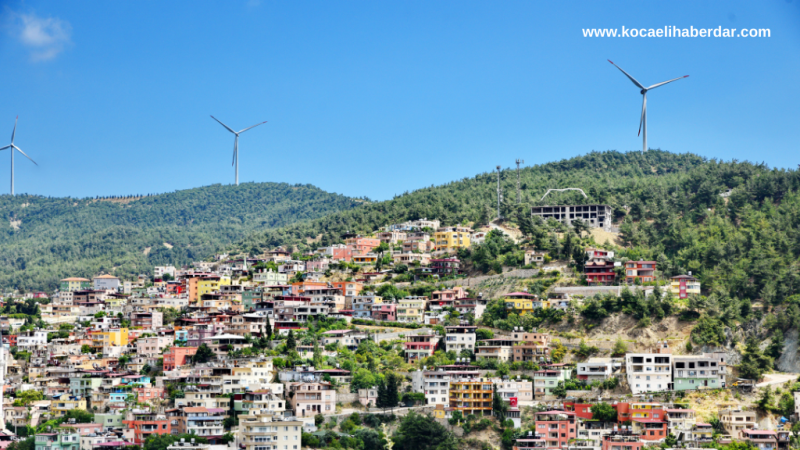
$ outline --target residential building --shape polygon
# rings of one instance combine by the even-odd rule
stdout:
[[[350,297],[359,296],[363,288],[363,283],[355,281],[342,281],[340,282],[331,282],[330,284],[333,288],[338,289],[343,296]]]
[[[440,277],[447,277],[462,274],[460,259],[453,257],[452,258],[432,259],[430,263],[431,274]]]
[[[80,440],[80,435],[72,430],[64,430],[54,433],[37,433],[34,440],[35,450],[79,450],[80,446],[79,438]]]
[[[474,353],[476,338],[475,330],[477,329],[477,326],[461,325],[456,326],[445,326],[445,351],[449,352],[453,351],[458,355],[465,350]]]
[[[253,274],[253,283],[262,284],[270,286],[275,285],[287,285],[289,278],[287,273],[282,273],[264,268],[258,268]]]
[[[513,312],[519,315],[522,315],[530,313],[534,310],[542,307],[542,303],[536,295],[525,292],[511,292],[513,293],[506,294],[503,299],[506,308],[509,312]]]
[[[381,242],[389,244],[391,246],[393,246],[402,243],[406,238],[406,233],[401,231],[387,231],[385,232],[381,232],[376,235]]]
[[[402,299],[397,302],[397,321],[402,322],[411,322],[422,323],[424,314],[428,301],[428,297],[416,296],[408,297]]]
[[[658,343],[652,353],[628,353],[625,357],[627,380],[631,391],[634,395],[649,392],[662,392],[672,390],[672,355],[666,341]]]
[[[603,437],[601,450],[640,450],[644,447],[644,443],[639,436],[627,431],[621,431],[617,432],[615,431]]]
[[[190,359],[197,351],[198,347],[171,347],[163,356],[163,370],[166,371],[173,370],[178,367],[180,367],[188,363]]]
[[[91,280],[85,278],[75,277],[71,277],[60,280],[59,289],[62,292],[73,292],[79,290],[92,289],[92,284]]]
[[[577,378],[582,381],[589,383],[596,381],[603,381],[611,377],[621,366],[621,362],[615,362],[613,358],[603,357],[595,357],[583,362],[577,363]]]
[[[437,229],[434,235],[435,244],[437,249],[445,250],[455,250],[459,248],[469,248],[471,244],[470,239],[473,230],[467,227],[456,226],[452,227],[444,227]]]
[[[92,347],[95,348],[101,349],[108,346],[127,346],[129,342],[129,332],[128,328],[121,328],[117,329],[111,329],[104,331],[93,332],[91,335],[92,339]]]
[[[389,321],[393,322],[398,320],[397,317],[397,304],[387,304],[383,303],[381,304],[376,304],[372,305],[371,314],[372,320],[381,321]]]
[[[742,439],[742,430],[753,429],[758,426],[756,411],[746,411],[739,409],[731,408],[727,408],[719,411],[718,415],[720,422],[727,433],[735,439]]]
[[[657,266],[657,261],[629,261],[625,263],[626,283],[630,284],[635,283],[637,280],[642,283],[651,282],[656,281],[655,274]]]
[[[334,414],[336,402],[336,390],[327,382],[322,381],[320,382],[304,382],[290,383],[288,386],[288,398],[295,417],[312,417],[318,414]]]
[[[696,413],[693,409],[665,409],[666,419],[668,426],[668,431],[678,438],[684,437],[685,439],[692,432],[697,424]]]
[[[488,339],[478,342],[475,349],[476,358],[480,358],[491,359],[504,362],[513,361],[513,347],[518,341],[508,338],[496,338],[492,339]]]
[[[615,283],[616,279],[616,275],[615,268],[617,264],[613,260],[614,252],[590,248],[586,250],[588,259],[584,265],[584,272],[588,285],[611,285]]]
[[[526,250],[524,257],[524,262],[525,266],[530,265],[542,266],[545,261],[545,257],[547,256],[547,252],[543,251],[539,251],[531,249]]]
[[[381,240],[377,238],[369,238],[361,236],[356,236],[354,237],[350,237],[345,239],[345,244],[349,246],[353,249],[353,257],[357,254],[361,254],[363,255],[372,252],[372,250],[380,245]]]
[[[355,318],[372,319],[372,314],[373,306],[382,304],[383,300],[382,297],[373,295],[366,295],[362,296],[353,296],[351,302],[351,308],[353,311],[353,317]]]
[[[133,430],[134,437],[133,442],[137,445],[142,445],[147,438],[151,435],[167,435],[171,434],[171,426],[170,422],[164,414],[159,414],[155,412],[139,410],[134,410],[131,414],[131,418],[122,422],[129,428]]]
[[[223,421],[225,417],[226,409],[220,408],[192,407],[186,407],[182,409],[185,414],[186,426],[186,433],[193,434],[207,439],[212,443],[220,443],[224,434]]]
[[[673,355],[673,389],[677,391],[701,389],[717,389],[726,387],[726,365],[725,360],[726,354],[723,352],[716,352],[712,353],[704,353],[701,355]]]
[[[404,345],[404,351],[407,362],[414,362],[422,358],[432,356],[439,341],[439,336],[432,334],[420,334],[418,335],[407,335]]]
[[[154,266],[154,278],[158,279],[162,279],[165,275],[169,275],[172,279],[176,278],[176,268],[171,265],[166,266]]]
[[[240,448],[244,450],[301,450],[301,435],[303,431],[304,422],[297,420],[286,420],[282,417],[266,411],[251,410],[249,414],[240,416],[239,435]]]
[[[533,217],[540,217],[544,222],[551,218],[572,227],[572,221],[581,220],[585,224],[591,228],[600,228],[608,231],[612,231],[612,209],[609,205],[595,204],[590,205],[571,205],[549,206],[533,206],[531,212]]]
[[[492,410],[493,392],[493,384],[490,380],[481,378],[469,378],[471,379],[450,380],[449,406],[454,411],[460,411],[465,417],[471,414],[479,416],[484,415],[491,415]]]
[[[533,382],[534,394],[536,398],[552,394],[552,390],[556,388],[560,382],[564,382],[571,377],[572,371],[572,367],[565,364],[554,364],[550,365],[543,365],[541,369],[533,373]]]
[[[690,271],[689,275],[679,275],[671,278],[670,291],[680,299],[686,299],[690,295],[701,295],[701,284],[699,280],[692,276]]]
[[[778,442],[777,435],[775,431],[752,429],[741,430],[740,440],[760,450],[776,450],[778,447]]]
[[[571,440],[577,438],[577,426],[575,412],[553,410],[534,414],[535,422],[534,429],[537,437],[546,441],[546,448],[566,448]]]
[[[160,329],[163,325],[163,312],[151,310],[146,312],[131,312],[130,316],[131,324],[134,327],[142,328],[150,330],[155,330]]]
[[[120,279],[115,276],[107,274],[103,274],[105,275],[100,275],[93,278],[93,290],[109,290],[118,291],[121,285]]]
[[[512,355],[513,361],[526,362],[543,363],[549,361],[550,352],[549,343],[549,335],[538,333],[528,333],[515,330],[512,336],[515,342],[512,348]]]

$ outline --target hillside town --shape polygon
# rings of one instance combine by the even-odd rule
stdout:
[[[636,450],[650,446],[695,448],[742,442],[766,450],[795,447],[797,411],[775,414],[747,400],[765,387],[772,395],[770,380],[740,378],[725,349],[697,349],[666,339],[627,343],[619,339],[608,352],[583,343],[568,349],[563,331],[544,329],[549,316],[572,317],[588,297],[636,295],[681,303],[701,295],[700,281],[690,273],[661,278],[657,261],[619,259],[609,244],[582,248],[580,258],[558,256],[524,245],[514,231],[497,226],[476,230],[427,218],[389,225],[371,235],[343,235],[342,242],[302,253],[280,246],[260,256],[222,254],[185,267],[161,266],[132,280],[106,273],[62,279],[56,292],[9,292],[2,304],[3,382],[2,411],[5,426],[0,445],[35,436],[35,450],[114,450],[156,442],[160,435],[177,437],[168,450],[224,448],[254,450],[298,450],[302,448],[351,447],[356,427],[370,427],[386,440],[386,425],[420,413],[465,437],[480,430],[495,429],[503,439],[486,445],[511,450],[550,449]],[[462,256],[464,249],[477,249],[494,239],[514,243],[525,258],[521,269],[498,268],[479,275]],[[596,229],[612,233],[607,205],[584,205],[565,211],[554,206],[533,213],[578,229],[578,236]],[[482,291],[475,279],[505,279],[505,275],[522,279],[561,278],[572,272],[574,282],[550,284],[544,290]],[[693,410],[687,396],[700,392],[719,396],[712,410]],[[497,328],[487,315],[543,319]],[[800,394],[786,377],[786,391],[800,407]]]

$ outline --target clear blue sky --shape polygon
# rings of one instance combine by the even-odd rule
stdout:
[[[17,193],[84,196],[161,192],[234,181],[231,163],[233,136],[208,117],[211,113],[237,130],[267,119],[269,123],[243,134],[240,143],[240,180],[311,183],[329,191],[377,199],[511,165],[518,156],[531,165],[601,150],[639,150],[642,142],[637,133],[642,98],[635,87],[606,60],[611,59],[646,85],[689,74],[689,78],[658,89],[648,96],[649,147],[696,153],[712,158],[762,161],[777,167],[797,167],[800,157],[800,1],[691,2],[655,1],[620,2],[468,1],[190,1],[82,2],[13,0],[0,3],[0,48],[2,95],[0,103],[0,146],[6,145],[16,115],[21,116],[16,143],[40,164],[37,168],[23,158],[16,158]],[[771,38],[583,38],[582,28],[629,27],[666,27],[770,28]],[[8,193],[9,156],[0,151],[0,192]]]

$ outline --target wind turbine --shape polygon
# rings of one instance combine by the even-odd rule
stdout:
[[[647,93],[648,91],[658,87],[689,76],[687,75],[652,85],[648,87],[645,87],[630,75],[611,61],[607,60],[613,65],[619,69],[624,74],[639,88],[641,89],[640,92],[643,96],[643,101],[641,117],[640,121],[639,134],[642,134],[643,138],[643,148],[642,153],[647,151],[647,122],[646,115]]]
[[[241,130],[237,132],[232,129],[211,115],[211,118],[218,122],[229,131],[235,135],[232,165],[235,165],[235,183],[238,187],[239,182],[238,179],[238,143],[239,135],[242,133],[262,124],[267,123],[267,121],[262,122],[257,124]]]
[[[0,148],[0,151],[7,149],[10,149],[11,157],[11,195],[14,195],[14,150],[19,151],[19,152],[38,166],[38,164],[33,160],[18,147],[14,143],[16,128],[18,119],[18,115],[15,120],[15,123],[11,138],[11,144],[4,147]]]

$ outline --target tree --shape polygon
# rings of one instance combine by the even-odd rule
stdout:
[[[759,342],[752,336],[747,339],[746,347],[741,359],[739,367],[739,373],[742,378],[754,380],[759,380],[764,371],[772,367],[772,358],[762,353],[759,347]]]
[[[399,381],[397,377],[394,372],[390,372],[385,376],[386,382],[386,392],[387,406],[391,408],[398,406],[399,402]]]
[[[382,434],[375,430],[367,428],[361,428],[356,430],[354,436],[363,443],[362,450],[384,450],[386,445],[386,441],[382,435]]]
[[[192,358],[193,363],[205,363],[210,361],[216,358],[216,354],[214,352],[207,344],[203,343],[198,347],[197,351]]]
[[[183,438],[188,442],[194,438],[196,443],[204,444],[209,443],[207,439],[193,434],[173,435],[169,435],[167,434],[161,435],[153,433],[153,434],[148,435],[142,447],[143,450],[166,450],[168,446],[172,445],[173,443],[178,442]]]
[[[32,390],[26,391],[18,391],[16,394],[16,398],[14,401],[12,406],[28,406],[31,402],[42,400],[44,397],[42,393],[38,391]]]
[[[627,344],[621,339],[623,338],[618,338],[615,342],[612,351],[611,356],[614,357],[622,356],[626,354],[628,350]]]
[[[413,411],[403,418],[398,428],[391,438],[394,443],[393,450],[457,450],[457,441],[454,435],[443,426],[429,416],[419,414]]]
[[[266,321],[265,331],[264,334],[268,340],[272,340],[273,332],[271,324],[269,318],[267,318]]]
[[[287,351],[291,351],[296,350],[296,342],[293,330],[290,329],[288,335],[287,339],[286,346]]]
[[[676,437],[670,432],[666,438],[665,439],[664,444],[664,448],[677,448],[678,441]]]
[[[477,328],[475,334],[476,334],[476,338],[477,340],[481,340],[492,339],[494,336],[494,332],[491,330],[483,328]]]
[[[604,402],[594,404],[590,407],[590,411],[592,414],[592,419],[597,420],[603,422],[617,422],[617,410],[611,405]]]
[[[493,413],[500,423],[504,422],[509,408],[508,404],[501,398],[497,390],[497,386],[495,383],[493,386],[493,390],[492,409]]]
[[[85,353],[83,354],[89,353],[93,353],[93,351],[92,347],[87,344],[83,344],[81,347],[81,353]]]

